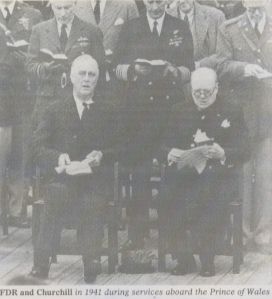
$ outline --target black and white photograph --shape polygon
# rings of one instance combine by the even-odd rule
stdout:
[[[272,0],[50,0],[46,1],[0,0],[0,296],[64,297],[117,298],[220,298],[240,296],[246,298],[272,298]],[[24,293],[17,292],[22,286],[35,286]]]

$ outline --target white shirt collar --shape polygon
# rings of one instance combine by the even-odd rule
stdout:
[[[191,27],[194,21],[194,6],[189,13],[187,13],[189,24]],[[179,10],[180,16],[183,21],[184,19],[186,14],[178,8]]]
[[[8,8],[11,15],[13,13],[16,2],[16,0],[15,0],[8,5],[7,6],[5,5],[1,2],[0,3],[0,8],[4,17],[6,18],[7,12],[5,9],[5,7],[9,7]]]
[[[105,8],[106,2],[108,0],[100,0],[100,16],[102,16]],[[96,0],[90,0],[91,2],[91,4],[94,11],[95,3],[96,5]]]
[[[157,21],[157,29],[160,36],[162,28],[162,27],[164,20],[165,16],[165,12],[160,18],[156,19],[154,19],[149,16],[147,12],[147,18],[149,25],[151,33],[153,30],[154,25],[154,21]]]
[[[80,120],[81,119],[84,108],[84,106],[82,100],[80,100],[73,92],[73,95],[76,105],[79,116]],[[84,101],[84,103],[88,104],[92,104],[94,103],[92,99],[87,100],[89,101]]]
[[[262,18],[259,22],[258,25],[258,29],[260,33],[263,33],[266,23],[266,14],[264,13]],[[255,20],[252,20],[249,16],[248,14],[247,14],[249,21],[252,26],[253,29],[255,26]]]
[[[67,24],[66,25],[67,27],[66,28],[67,36],[69,37],[71,30],[72,25],[74,18]],[[61,33],[61,29],[63,24],[57,21],[57,26],[59,35],[59,37]]]

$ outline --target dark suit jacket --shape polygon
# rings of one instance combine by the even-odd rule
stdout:
[[[63,72],[58,72],[54,75],[47,74],[44,68],[44,61],[41,61],[40,52],[41,49],[48,49],[55,54],[60,53],[61,52],[56,20],[54,18],[41,23],[34,27],[30,40],[29,55],[29,60],[27,64],[27,69],[30,74],[38,79],[37,99],[39,102],[39,97],[48,97],[49,100],[55,100],[66,95],[65,92],[66,88],[61,88],[61,77]],[[92,55],[97,61],[101,68],[104,64],[104,50],[102,40],[102,32],[97,28],[80,20],[75,15],[71,30],[65,50],[65,53],[71,60],[83,52]],[[69,71],[67,76],[69,79]]]
[[[217,143],[225,150],[226,160],[224,164],[217,160],[208,160],[205,170],[200,174],[193,168],[185,167],[178,172],[175,165],[169,167],[169,172],[167,180],[169,186],[173,186],[174,190],[171,196],[177,196],[194,200],[230,200],[237,196],[238,188],[238,176],[237,172],[244,160],[248,158],[249,154],[248,149],[248,133],[244,121],[242,111],[235,105],[231,105],[220,99],[218,99],[213,105],[202,111],[199,111],[193,102],[176,105],[172,110],[171,118],[163,147],[166,159],[168,152],[173,148],[177,148],[185,150],[193,148],[198,145],[195,135],[199,129],[209,137],[213,143]]]
[[[118,121],[118,109],[109,102],[103,100],[98,96],[94,98],[94,102],[91,106],[89,112],[89,118],[84,121],[80,120],[74,99],[71,97],[65,100],[59,101],[49,106],[43,116],[42,120],[34,134],[33,143],[34,156],[36,161],[40,167],[43,174],[50,179],[57,180],[61,177],[56,175],[55,168],[58,164],[58,159],[61,153],[68,153],[71,160],[79,161],[84,159],[88,154],[94,150],[101,150],[103,154],[103,163],[108,163],[114,160],[119,146],[117,138],[116,138],[119,126]]]

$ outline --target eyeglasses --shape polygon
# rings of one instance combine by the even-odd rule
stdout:
[[[192,92],[195,97],[199,98],[203,96],[205,97],[203,98],[206,98],[212,96],[216,88],[215,86],[212,90],[205,89],[201,89],[193,90]]]

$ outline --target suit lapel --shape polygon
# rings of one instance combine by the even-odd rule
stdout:
[[[112,0],[107,0],[105,6],[99,26],[102,30],[103,31],[104,31],[110,27],[113,26],[117,15],[120,10],[120,9],[119,5]]]
[[[194,22],[192,30],[193,31],[192,34],[194,41],[194,46],[197,47],[202,47],[203,44],[208,30],[208,22],[207,17],[203,12],[201,9],[200,4],[199,6],[196,2],[195,4],[194,15]],[[197,48],[196,50],[195,48],[195,52],[198,52]]]
[[[244,14],[244,15],[240,22],[240,26],[239,27],[242,34],[247,43],[249,44],[251,43],[249,42],[254,43],[255,46],[258,46],[259,42],[259,40],[246,14]],[[251,49],[253,47],[249,45]]]
[[[264,30],[260,38],[259,43],[260,47],[266,43],[268,39],[270,39],[272,35],[272,20],[271,18],[267,16],[266,24],[265,25]]]
[[[57,27],[57,23],[55,18],[54,18],[52,19],[51,19],[48,25],[48,26],[45,31],[46,33],[46,37],[48,41],[47,44],[50,45],[55,46],[57,52],[60,52],[61,50],[59,38],[59,35]]]
[[[72,124],[76,124],[74,125],[78,126],[80,125],[80,120],[79,115],[78,113],[76,104],[74,99],[72,95],[67,101],[66,106],[65,104],[66,109],[67,121]]]
[[[65,49],[65,53],[67,53],[72,47],[80,36],[80,31],[81,33],[82,27],[79,18],[75,16],[72,24],[70,33]]]

